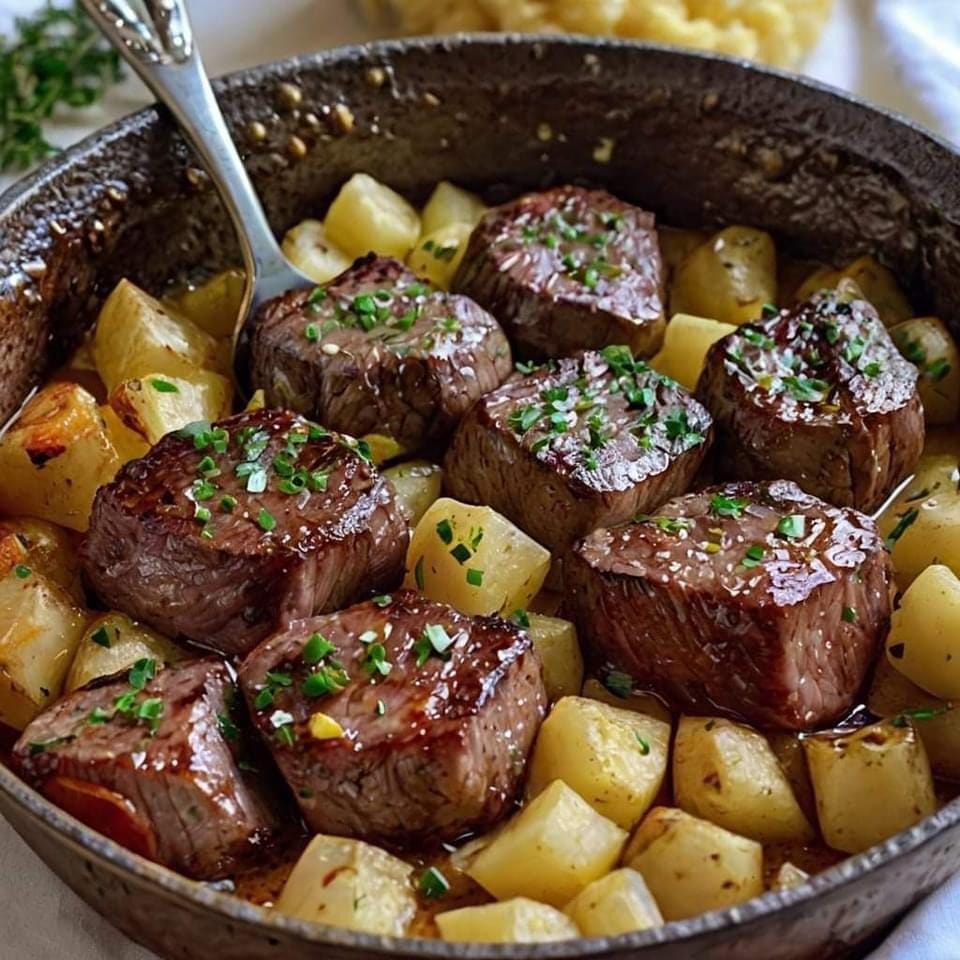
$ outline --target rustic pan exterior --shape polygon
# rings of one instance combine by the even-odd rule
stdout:
[[[278,233],[322,206],[346,177],[361,169],[420,200],[435,181],[447,178],[485,190],[488,200],[506,199],[523,189],[570,181],[602,185],[674,225],[743,223],[770,229],[790,253],[836,260],[874,252],[904,278],[921,307],[960,320],[960,154],[916,127],[819,86],[728,60],[627,43],[504,36],[386,43],[327,52],[237,74],[218,84],[223,106]],[[244,960],[369,957],[526,957],[763,958],[778,960],[850,955],[960,866],[960,800],[914,828],[790,891],[770,894],[734,909],[607,941],[567,942],[531,948],[450,945],[428,941],[391,940],[270,918],[265,912],[145,862],[61,813],[0,765],[0,811],[68,884],[130,936],[168,957]],[[0,421],[13,412],[47,369],[66,354],[115,282],[123,275],[155,292],[172,276],[240,261],[228,219],[167,118],[149,108],[92,137],[9,191],[0,203]],[[282,84],[294,84],[303,96],[298,102]]]

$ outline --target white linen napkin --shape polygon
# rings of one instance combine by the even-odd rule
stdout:
[[[960,0],[876,0],[877,23],[886,42],[889,55],[900,72],[904,83],[911,85],[929,110],[940,122],[947,136],[960,144]]]

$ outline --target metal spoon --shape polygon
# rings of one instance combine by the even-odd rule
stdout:
[[[266,301],[292,289],[315,285],[313,281],[293,267],[285,258],[275,238],[216,101],[194,39],[185,0],[82,0],[84,8],[115,48],[174,117],[213,182],[233,222],[242,253],[247,281],[233,337],[232,364],[234,379],[241,393],[247,393],[247,366],[245,329],[249,317]]]

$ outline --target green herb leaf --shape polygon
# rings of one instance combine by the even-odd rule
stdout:
[[[530,629],[530,620],[528,612],[524,609],[521,608],[514,611],[510,616],[510,618],[515,624],[523,629]]]
[[[431,866],[422,873],[419,880],[419,889],[422,894],[429,899],[436,899],[448,893],[450,889],[450,884],[442,873],[438,868]]]
[[[90,638],[92,642],[102,647],[109,649],[111,646],[111,642],[108,630],[105,626],[101,626],[92,633]]]
[[[858,618],[857,612],[855,608],[847,606],[844,606],[842,612],[842,621],[849,623],[855,623]]]
[[[472,568],[468,568],[466,572],[466,581],[469,585],[477,587],[482,587],[484,571],[480,569]]]
[[[308,639],[303,649],[302,655],[304,662],[310,665],[315,665],[328,656],[336,651],[336,646],[319,632],[315,632]]]
[[[217,719],[218,727],[221,734],[227,740],[237,742],[240,737],[238,728],[230,716],[227,714],[217,713]]]
[[[160,393],[179,393],[179,387],[174,383],[164,380],[155,378],[149,381],[154,390]]]
[[[627,673],[620,671],[608,671],[603,679],[603,684],[609,692],[622,699],[626,699],[631,696],[633,689],[633,678]]]
[[[449,545],[453,539],[453,530],[451,522],[445,518],[436,524],[436,531],[438,536],[443,543]]]
[[[753,568],[759,565],[765,554],[765,549],[762,545],[754,544],[748,548],[742,561],[741,565],[746,568]]]
[[[635,732],[635,736],[638,743],[641,755],[645,756],[649,755],[651,750],[649,742],[638,732]]]
[[[142,658],[137,661],[128,673],[128,683],[135,691],[139,691],[143,690],[148,682],[156,677],[157,663],[156,659]]]
[[[789,515],[782,518],[778,524],[776,530],[777,534],[790,539],[797,539],[803,537],[806,531],[806,518],[802,515]]]
[[[916,521],[919,516],[919,510],[916,508],[912,508],[900,515],[897,523],[885,539],[885,545],[888,550],[892,550],[897,541],[901,538],[908,528]]]
[[[710,511],[719,517],[739,519],[746,508],[749,504],[749,500],[738,498],[729,498],[721,494],[717,494],[713,496],[710,505]]]
[[[264,531],[269,533],[276,529],[277,522],[274,516],[263,507],[259,512],[257,520],[258,526]]]
[[[30,567],[22,564],[17,564],[14,568],[15,576],[19,579],[26,579],[30,577],[31,573]]]

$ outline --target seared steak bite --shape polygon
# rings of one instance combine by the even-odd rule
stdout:
[[[916,386],[917,368],[902,358],[871,304],[856,298],[856,289],[844,284],[836,291],[826,292],[791,311],[784,311],[760,323],[744,325],[710,349],[696,394],[714,416],[718,430],[719,469],[727,477],[741,479],[792,479],[807,491],[832,503],[872,512],[881,506],[893,489],[913,471],[924,446],[924,415]]]
[[[451,840],[468,830],[488,828],[509,810],[523,776],[524,766],[546,704],[540,664],[526,633],[497,617],[471,618],[406,590],[329,615],[302,621],[265,641],[245,659],[239,678],[253,716],[299,802],[311,830],[402,845]]]
[[[566,602],[575,616],[579,636],[597,656],[669,700],[676,709],[725,712],[763,727],[802,731],[833,722],[850,709],[886,630],[891,610],[892,564],[872,521],[851,509],[838,509],[804,493],[790,481],[722,485],[670,501],[653,515],[619,528],[597,530],[576,546],[565,566]]]
[[[646,363],[634,359],[627,348],[614,346],[554,362],[526,377],[507,384],[478,401],[462,421],[445,459],[445,483],[451,495],[467,502],[491,505],[543,544],[560,551],[596,527],[625,521],[638,511],[648,512],[665,500],[687,490],[708,449],[712,435],[711,420],[706,410],[675,382],[656,373]]]
[[[565,356],[578,350],[599,348],[611,344],[627,344],[636,355],[651,357],[660,347],[664,332],[663,268],[653,215],[603,191],[567,186],[525,196],[488,212],[473,233],[453,286],[479,303],[499,319],[520,354],[535,358]]]
[[[84,570],[91,586],[109,607],[120,610],[172,637],[183,637],[227,654],[242,654],[288,621],[332,609],[394,585],[401,579],[408,536],[406,523],[394,501],[392,487],[376,472],[363,443],[329,432],[289,412],[266,410],[234,416],[214,424],[198,424],[163,438],[145,457],[127,464],[112,483],[100,489],[94,502],[89,533],[82,549]]]
[[[199,879],[223,877],[254,855],[277,830],[277,822],[255,780],[241,769],[242,738],[240,720],[233,708],[237,692],[226,664],[216,658],[203,658],[156,671],[156,661],[140,660],[125,678],[72,693],[39,716],[25,730],[13,749],[12,764],[24,779],[72,815],[138,853]]]
[[[369,255],[325,286],[291,292],[266,304],[258,316],[252,336],[252,383],[265,390],[268,404],[291,409],[317,419],[328,428],[359,436],[373,432],[390,436],[409,451],[446,439],[467,407],[480,396],[499,385],[512,371],[508,340],[494,318],[468,298],[432,289],[396,260]]]

